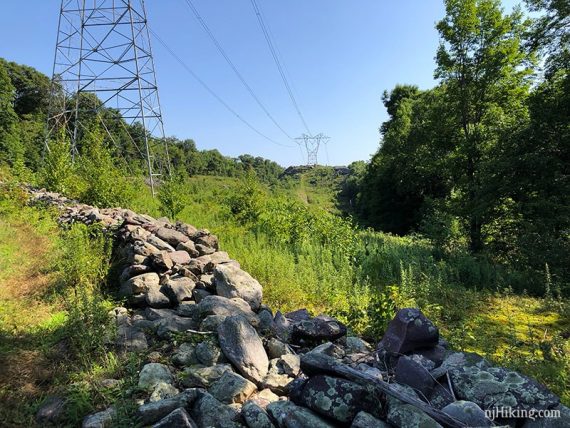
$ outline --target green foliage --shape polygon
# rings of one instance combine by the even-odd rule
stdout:
[[[172,176],[161,182],[158,191],[158,199],[160,203],[160,208],[161,212],[172,220],[176,220],[179,214],[187,204],[188,200],[187,186],[187,182],[183,174],[179,172],[175,172]]]
[[[76,167],[72,164],[70,143],[68,138],[62,130],[59,134],[57,139],[49,144],[49,148],[46,153],[43,166],[39,171],[39,184],[49,190],[67,195],[72,197],[77,195],[78,182],[76,178]]]
[[[93,131],[84,138],[82,152],[78,162],[78,174],[85,186],[81,191],[80,197],[82,201],[88,204],[101,207],[111,207],[126,206],[132,198],[134,190],[128,181],[125,176],[125,172],[118,168],[112,155],[110,150],[103,143],[103,134],[99,131]]]
[[[232,193],[228,197],[225,202],[228,206],[231,213],[240,224],[252,224],[257,222],[264,209],[266,197],[261,186],[258,182],[254,171],[251,169],[245,177],[241,180]]]

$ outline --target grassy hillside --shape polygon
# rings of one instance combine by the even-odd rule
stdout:
[[[265,300],[270,307],[284,311],[306,307],[314,313],[323,311],[336,316],[348,323],[354,331],[374,341],[379,339],[387,322],[399,307],[418,306],[441,328],[443,336],[456,348],[481,353],[497,363],[520,370],[547,384],[568,403],[570,398],[570,303],[558,294],[553,283],[550,296],[546,299],[514,294],[509,285],[512,274],[462,252],[443,254],[426,240],[413,237],[398,237],[382,233],[351,228],[336,215],[330,215],[331,224],[318,225],[308,219],[312,216],[327,216],[328,211],[336,212],[334,205],[335,189],[321,183],[309,185],[311,178],[305,175],[270,190],[262,186],[258,190],[254,221],[243,221],[231,211],[231,202],[246,186],[243,181],[224,178],[192,177],[184,189],[189,196],[187,205],[177,218],[208,229],[220,236],[221,245],[264,285]],[[140,192],[132,209],[158,216],[163,215],[159,202]],[[306,218],[296,222],[287,220],[271,222],[266,217],[299,216],[296,211],[305,209]],[[321,235],[345,229],[336,239],[323,243]],[[282,232],[294,236],[307,232],[307,236],[297,241],[282,240]]]
[[[387,322],[399,307],[418,306],[440,327],[442,334],[455,348],[479,353],[499,364],[519,370],[545,383],[568,404],[570,400],[570,304],[558,296],[554,284],[548,300],[513,294],[508,287],[509,275],[463,253],[440,254],[428,241],[413,237],[402,238],[357,228],[333,213],[335,190],[306,178],[269,188],[254,181],[207,176],[191,177],[181,188],[185,206],[176,218],[216,232],[224,249],[264,285],[264,301],[275,310],[285,311],[305,307],[314,313],[325,312],[346,321],[352,330],[374,342],[379,339]],[[18,196],[4,192],[0,214],[2,224],[0,284],[2,307],[0,331],[4,345],[0,350],[2,360],[7,362],[2,373],[0,417],[15,426],[31,426],[35,410],[48,394],[62,394],[71,398],[67,420],[72,427],[97,404],[124,403],[120,391],[129,388],[105,388],[100,381],[106,378],[122,378],[127,384],[134,379],[138,365],[137,356],[126,359],[104,349],[98,322],[114,303],[106,300],[101,292],[110,261],[105,244],[95,232],[76,227],[61,235],[51,214],[22,206]],[[129,208],[158,217],[165,214],[164,207],[142,186]],[[129,406],[119,409],[128,427]],[[320,194],[323,198],[300,198],[298,194]],[[37,316],[26,316],[31,307]]]

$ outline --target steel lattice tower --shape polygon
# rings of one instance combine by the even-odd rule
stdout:
[[[170,166],[149,35],[144,0],[62,0],[60,12],[52,79],[52,93],[48,118],[46,147],[49,151],[49,136],[56,128],[65,127],[70,137],[73,158],[77,154],[78,140],[81,133],[82,116],[104,107],[116,110],[128,125],[139,123],[144,129],[143,143],[137,143],[131,136],[131,141],[146,161],[151,189],[154,195],[155,176],[170,172]],[[83,93],[95,94],[102,104],[95,107],[86,106],[79,102]],[[161,151],[157,150],[159,145],[165,145]],[[103,127],[108,130],[104,122]]]
[[[295,138],[299,145],[302,142],[304,146],[307,153],[307,165],[316,166],[318,163],[318,153],[321,143],[327,144],[326,143],[331,138],[321,133],[313,136],[306,134],[302,134],[301,137]]]

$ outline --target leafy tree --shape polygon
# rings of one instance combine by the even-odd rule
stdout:
[[[81,191],[81,199],[86,203],[101,207],[113,207],[126,205],[132,199],[132,192],[131,187],[125,177],[125,173],[115,165],[114,159],[109,148],[105,146],[103,137],[101,131],[91,131],[83,140],[83,149],[79,161],[79,172],[85,184],[85,188]]]
[[[171,220],[175,220],[179,214],[185,207],[188,203],[188,187],[186,179],[187,176],[181,169],[175,170],[173,174],[161,183],[158,192],[158,199],[160,203],[161,212],[168,216]]]
[[[524,119],[526,112],[524,102],[528,89],[528,79],[530,72],[528,67],[529,55],[523,48],[522,37],[528,26],[519,9],[508,15],[503,15],[499,0],[446,0],[446,17],[436,25],[442,41],[436,55],[437,67],[435,75],[444,85],[449,108],[448,116],[453,118],[456,125],[461,131],[460,137],[456,142],[457,152],[455,156],[454,174],[456,178],[456,213],[464,218],[468,229],[470,249],[474,252],[481,252],[484,242],[484,227],[489,221],[495,199],[489,191],[493,184],[488,182],[491,175],[488,168],[493,151],[502,136]]]
[[[60,130],[56,140],[50,142],[49,148],[46,152],[43,165],[39,172],[40,184],[49,190],[73,197],[77,195],[78,182],[76,174],[76,169],[72,163],[69,140],[64,130]]]

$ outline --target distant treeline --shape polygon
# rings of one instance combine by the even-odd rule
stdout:
[[[31,67],[10,62],[0,58],[0,162],[15,166],[25,167],[31,171],[38,171],[42,165],[46,124],[50,99],[51,83],[48,77]],[[103,107],[98,99],[91,94],[83,93],[80,97],[80,107],[83,112],[78,142],[80,154],[86,150],[85,144],[91,139],[83,137],[90,133],[98,133],[103,140],[104,147],[109,151],[117,167],[124,169],[128,172],[143,175],[145,171],[144,160],[136,147],[143,147],[144,136],[142,127],[137,123],[130,125],[123,121],[115,110]],[[242,176],[250,170],[254,171],[259,179],[269,183],[276,181],[283,172],[283,168],[275,162],[266,159],[245,154],[234,158],[222,155],[218,150],[198,150],[194,141],[190,139],[182,140],[169,137],[169,150],[172,166],[179,172],[184,171],[189,175],[215,175],[237,177]],[[54,98],[61,97],[56,84]],[[102,119],[109,131],[109,134],[101,124]],[[156,156],[165,156],[159,149]],[[75,103],[72,98],[68,103]]]

